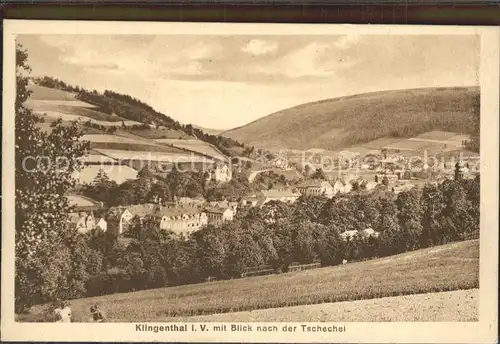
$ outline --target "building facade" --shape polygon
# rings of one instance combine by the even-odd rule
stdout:
[[[299,198],[300,194],[295,193],[290,190],[284,190],[272,189],[270,190],[263,190],[256,196],[259,200],[259,204],[262,205],[272,201],[278,201],[288,203],[293,203]]]
[[[187,236],[208,224],[207,214],[199,209],[192,207],[160,207],[155,213],[156,218],[159,220],[159,229],[171,231],[178,235],[182,235]]]
[[[95,228],[96,225],[94,216],[92,212],[78,212],[74,213],[69,214],[69,222],[76,227],[77,230],[82,233],[85,233]]]
[[[301,195],[308,196],[319,196],[323,195],[329,198],[333,197],[334,193],[334,189],[330,183],[326,181],[315,181],[301,184],[296,187],[298,191]]]
[[[206,212],[208,220],[208,224],[216,226],[219,226],[228,221],[232,221],[234,216],[234,212],[229,208],[211,207],[207,209],[206,208]]]

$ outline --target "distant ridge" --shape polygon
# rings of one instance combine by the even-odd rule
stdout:
[[[251,146],[270,148],[305,149],[318,148],[335,150],[349,147],[385,137],[398,137],[405,138],[415,136],[428,131],[439,130],[467,133],[469,129],[469,121],[472,114],[479,109],[479,87],[442,87],[399,90],[381,91],[317,101],[300,105],[271,114],[240,127],[223,132],[221,135],[237,140]]]

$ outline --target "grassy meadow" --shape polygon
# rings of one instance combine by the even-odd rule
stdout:
[[[89,322],[89,307],[96,302],[107,314],[110,322],[162,321],[173,317],[202,315],[333,302],[359,300],[393,296],[478,288],[479,284],[479,240],[471,240],[425,249],[384,258],[332,267],[275,275],[263,276],[205,283],[80,299],[71,301],[74,322]],[[33,308],[29,314],[20,315],[17,321],[37,321],[43,312],[44,306],[38,306]]]

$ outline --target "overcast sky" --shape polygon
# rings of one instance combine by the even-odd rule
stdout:
[[[242,125],[277,111],[307,102],[346,95],[383,90],[443,86],[478,86],[479,37],[475,36],[262,36],[118,35],[22,35],[17,40],[28,50],[30,63],[35,76],[46,75],[56,77],[70,84],[100,91],[108,89],[133,96],[183,123],[190,123],[208,128],[227,129]]]

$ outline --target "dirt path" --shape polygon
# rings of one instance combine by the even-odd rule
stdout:
[[[466,290],[382,298],[376,299],[290,307],[221,314],[169,319],[171,321],[215,322],[219,321],[226,322],[248,321],[265,322],[280,321],[299,322],[335,321],[358,322],[411,321],[478,321],[478,289]]]

